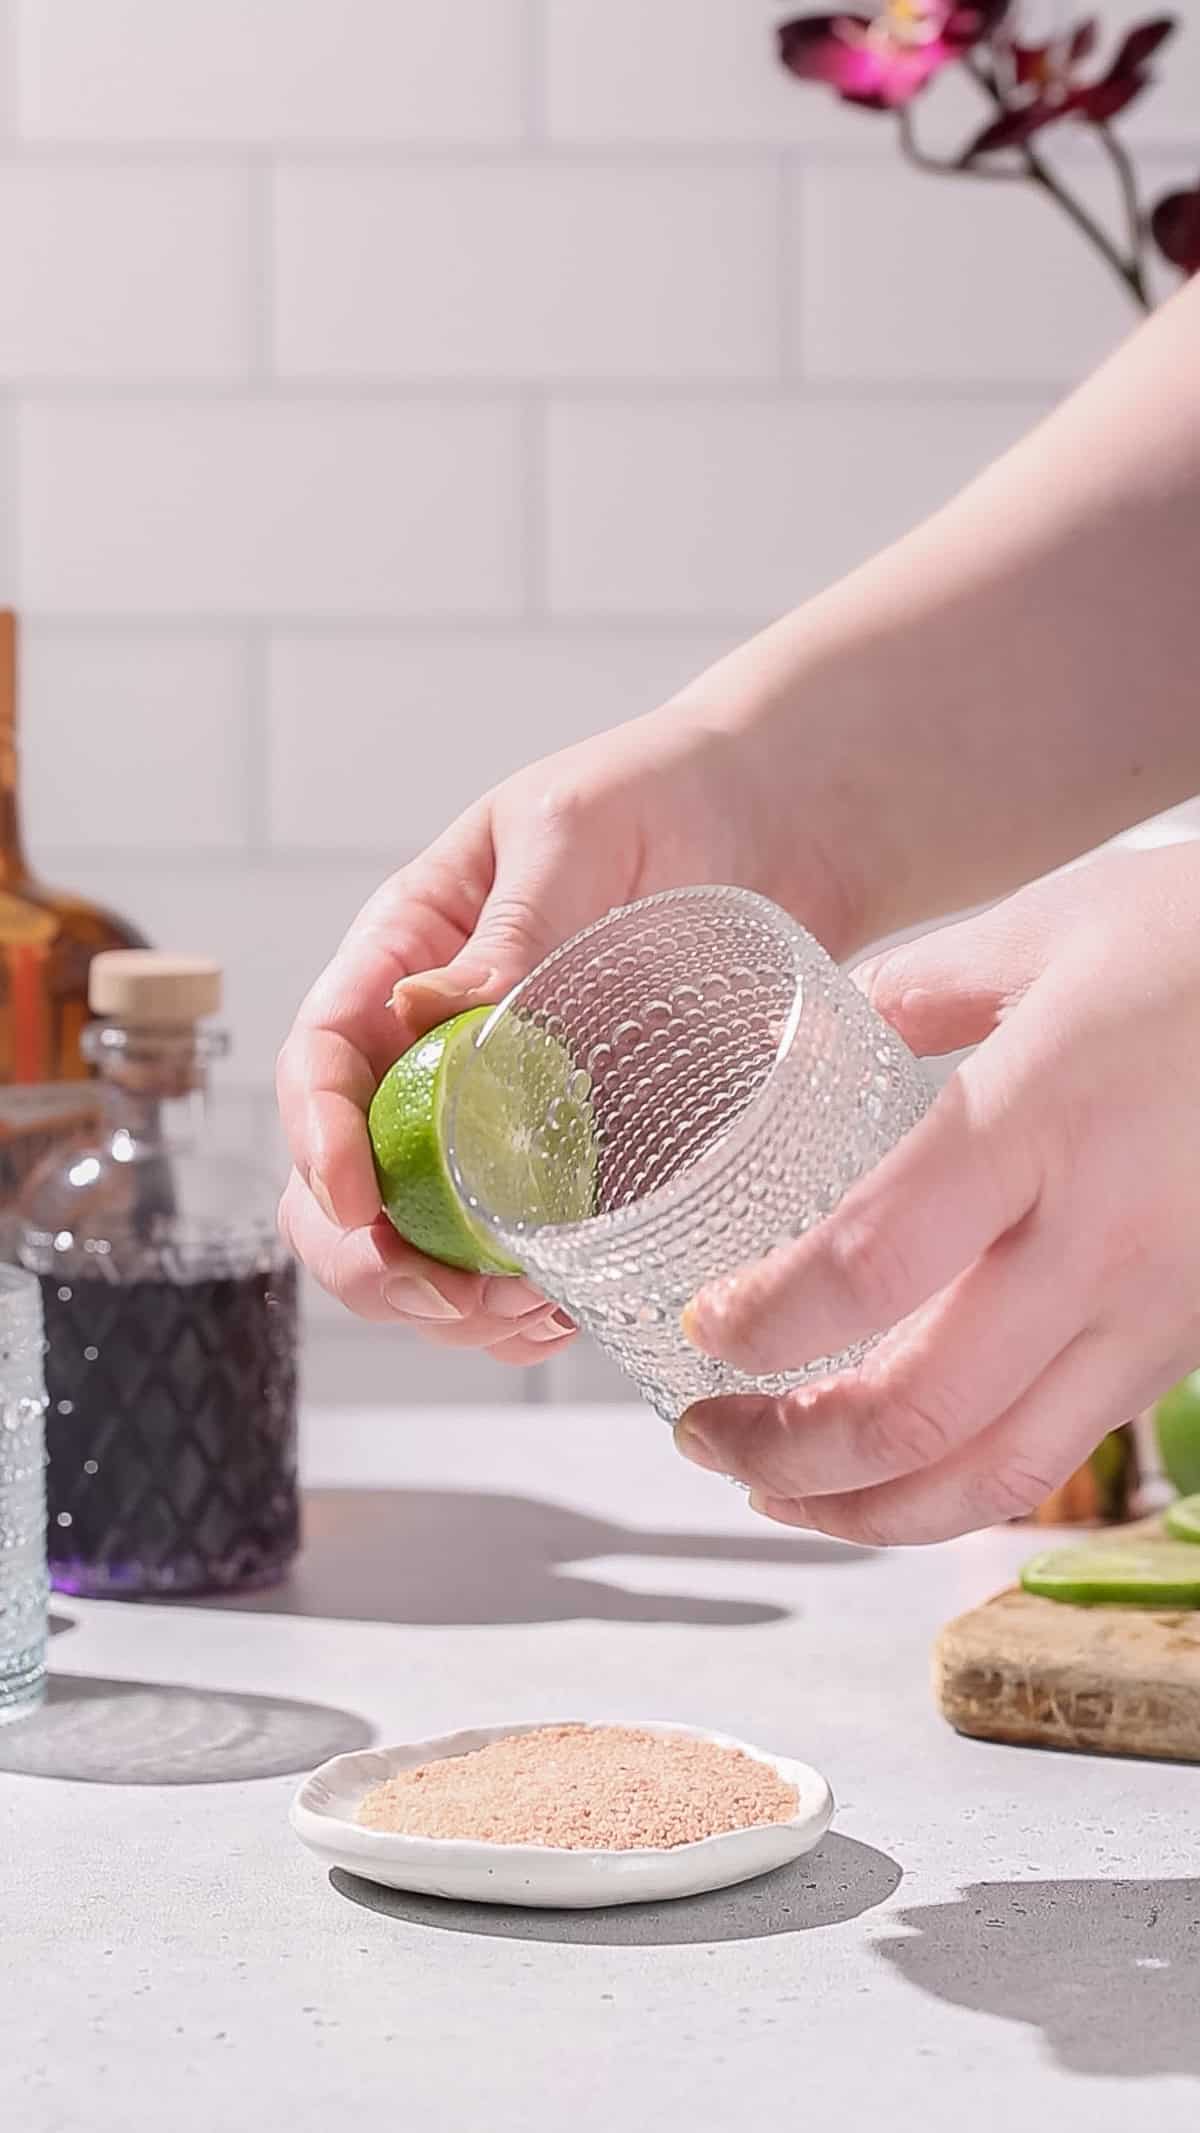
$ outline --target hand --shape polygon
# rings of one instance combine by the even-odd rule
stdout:
[[[777,779],[758,776],[754,747],[727,739],[707,700],[704,709],[673,707],[522,771],[465,814],[423,856],[391,878],[368,903],[302,1006],[279,1060],[278,1093],[294,1166],[280,1209],[281,1232],[321,1285],[364,1318],[407,1322],[441,1345],[486,1347],[501,1361],[525,1364],[557,1351],[574,1329],[521,1279],[476,1277],[431,1262],[403,1242],[383,1215],[363,1117],[379,1080],[396,1057],[434,1025],[467,1005],[496,1001],[553,947],[615,904],[664,888],[717,879],[800,898],[812,924],[836,937],[843,903],[810,835],[797,863],[795,825],[777,804]]]
[[[985,1040],[948,1082],[928,1116],[811,1233],[696,1297],[686,1324],[700,1348],[754,1373],[784,1370],[894,1327],[858,1368],[774,1400],[742,1396],[699,1403],[678,1425],[679,1448],[698,1463],[748,1482],[756,1508],[781,1521],[867,1543],[928,1542],[1028,1512],[1083,1461],[1104,1434],[1146,1406],[1200,1360],[1200,845],[1108,856],[1023,892],[987,914],[886,954],[856,974],[876,1006],[918,1052],[945,1053]]]

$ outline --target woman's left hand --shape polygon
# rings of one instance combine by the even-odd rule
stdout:
[[[892,1327],[859,1367],[775,1399],[744,1395],[700,1402],[678,1424],[678,1447],[696,1463],[749,1483],[755,1508],[780,1521],[867,1543],[927,1543],[1030,1511],[1069,1476],[1100,1440],[1200,1362],[1200,845],[1111,854],[1034,886],[985,914],[885,954],[856,974],[875,1006],[918,1053],[945,1053],[978,1044],[921,1123],[810,1233],[697,1295],[684,1320],[698,1347],[753,1374],[791,1370]]]

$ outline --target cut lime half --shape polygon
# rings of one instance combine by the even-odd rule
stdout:
[[[427,1256],[473,1272],[517,1274],[522,1268],[504,1253],[476,1208],[485,1208],[508,1228],[583,1220],[594,1211],[597,1160],[587,1081],[554,1036],[510,1013],[500,1021],[481,1049],[476,1040],[494,1010],[485,1006],[454,1017],[417,1042],[388,1070],[370,1106],[368,1125],[384,1207],[396,1230]],[[469,1179],[469,1196],[457,1189],[447,1144],[452,1119],[459,1173]]]
[[[1200,1607],[1200,1549],[1177,1539],[1150,1539],[1143,1542],[1113,1543],[1099,1541],[1045,1551],[1025,1565],[1020,1575],[1025,1591],[1055,1600],[1081,1605],[1122,1604],[1164,1608],[1190,1609]]]
[[[1167,1532],[1177,1540],[1192,1543],[1200,1543],[1200,1493],[1179,1499],[1170,1505],[1166,1512],[1164,1521]]]

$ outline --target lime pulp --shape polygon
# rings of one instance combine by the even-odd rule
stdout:
[[[517,1274],[521,1266],[505,1255],[476,1209],[485,1207],[509,1229],[583,1220],[594,1211],[597,1167],[596,1144],[587,1084],[556,1037],[512,1013],[501,1020],[480,1049],[478,1035],[494,1011],[485,1005],[452,1018],[413,1045],[386,1073],[369,1108],[368,1126],[384,1209],[397,1231],[428,1257],[474,1272]],[[448,1125],[452,1115],[459,1168],[472,1180],[469,1199],[458,1190],[449,1158]]]

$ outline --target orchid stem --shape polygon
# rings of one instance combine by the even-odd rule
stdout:
[[[935,157],[923,150],[918,142],[909,106],[900,106],[896,114],[902,150],[907,160],[916,168],[927,173],[965,176],[988,182],[1024,182],[1026,174],[1023,170],[975,165]]]
[[[1100,123],[1096,130],[1116,172],[1127,219],[1130,243],[1130,270],[1135,279],[1135,293],[1146,309],[1151,307],[1145,278],[1144,245],[1145,220],[1139,196],[1135,168],[1126,148],[1107,123]]]
[[[1026,146],[1023,154],[1029,177],[1063,210],[1111,267],[1138,305],[1147,311],[1151,308],[1137,261],[1125,259],[1117,247],[1082,205],[1059,181],[1040,158]]]
[[[1131,240],[1136,248],[1128,260],[1103,228],[1027,142],[1019,145],[1024,169],[1014,175],[1026,176],[1057,204],[1111,268],[1138,306],[1146,312],[1152,310],[1140,259],[1140,217],[1133,174],[1122,146],[1104,128],[1100,129],[1119,172],[1131,225]],[[989,69],[973,54],[965,55],[964,66],[996,109],[1006,111],[1003,95]]]

